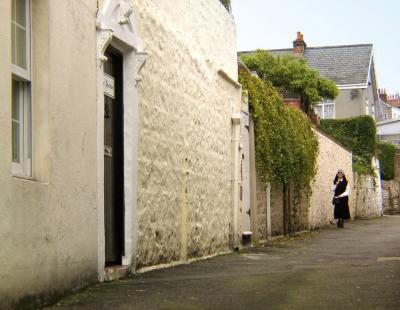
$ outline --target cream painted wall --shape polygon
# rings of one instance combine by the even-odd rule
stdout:
[[[344,118],[365,115],[365,104],[367,95],[365,89],[358,89],[358,95],[351,100],[351,89],[340,89],[339,93],[335,100],[335,119]]]
[[[47,300],[61,293],[97,280],[96,155],[96,50],[95,23],[96,1],[77,1],[32,0],[32,80],[34,181],[15,178],[11,174],[11,145],[10,32],[10,1],[0,1],[0,65],[2,69],[0,75],[0,133],[0,242],[2,246],[0,257],[0,309],[8,306]]]
[[[352,166],[352,153],[341,146],[320,132],[316,131],[319,144],[319,152],[317,160],[317,172],[312,185],[312,195],[310,199],[310,205],[308,213],[308,220],[309,228],[312,229],[328,225],[331,220],[333,220],[333,211],[332,200],[333,194],[332,190],[333,180],[338,169],[341,169],[345,172],[349,185],[350,192],[349,197],[349,204],[351,217],[354,218],[355,212],[355,205],[354,203],[356,194],[354,190],[354,186]]]
[[[231,164],[232,113],[240,110],[241,95],[239,90],[217,73],[222,68],[233,80],[237,80],[236,31],[234,20],[217,0],[142,1],[136,0],[134,10],[137,27],[149,56],[141,72],[143,79],[139,86],[140,102],[139,106],[138,193],[138,223],[137,268],[204,256],[229,250],[229,241],[232,237]]]
[[[63,293],[98,280],[98,216],[97,185],[98,177],[96,137],[97,111],[96,11],[98,3],[94,0],[63,1],[59,0],[33,0],[33,40],[32,79],[34,180],[17,179],[11,175],[11,133],[10,44],[10,2],[0,0],[0,38],[1,66],[0,83],[0,189],[0,240],[2,247],[0,254],[0,308],[34,302],[45,302]],[[138,224],[137,267],[153,265],[166,262],[180,261],[227,251],[233,237],[232,180],[232,113],[240,111],[241,92],[237,85],[236,32],[234,20],[217,0],[170,1],[134,0],[134,11],[138,32],[145,42],[145,51],[149,53],[147,62],[141,73],[142,80],[139,84],[139,121]],[[220,69],[230,77],[219,74]]]

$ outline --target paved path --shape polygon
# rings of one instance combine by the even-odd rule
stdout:
[[[304,240],[294,240],[250,250],[246,253],[226,255],[205,261],[164,270],[154,271],[126,280],[98,285],[64,299],[51,309],[237,309],[400,309],[400,216],[387,216],[371,220],[362,220],[346,224],[344,230],[331,226],[311,234]]]

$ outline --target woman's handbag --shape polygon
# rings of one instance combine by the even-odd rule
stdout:
[[[332,202],[333,205],[339,204],[339,198],[333,197]]]

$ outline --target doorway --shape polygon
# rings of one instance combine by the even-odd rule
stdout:
[[[104,62],[104,204],[105,238],[105,266],[122,265],[122,257],[124,254],[124,170],[123,117],[123,88],[122,55],[116,50],[109,46],[105,54],[108,60]]]

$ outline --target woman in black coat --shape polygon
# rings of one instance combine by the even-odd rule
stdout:
[[[348,201],[349,190],[348,189],[349,185],[344,173],[342,170],[338,170],[333,182],[334,200],[333,198],[334,210],[334,218],[338,220],[337,224],[339,228],[344,228],[344,219],[350,219],[350,215]]]

